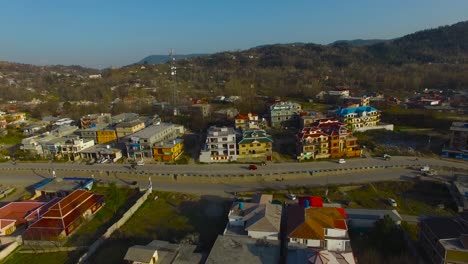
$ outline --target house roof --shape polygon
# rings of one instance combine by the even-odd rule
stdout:
[[[124,258],[124,260],[135,262],[150,263],[157,250],[154,248],[146,246],[138,245],[136,245],[129,248]]]
[[[461,234],[468,234],[468,224],[461,219],[454,217],[432,217],[430,218],[422,219],[420,224],[425,224],[439,240],[440,239],[459,238]]]
[[[292,237],[308,239],[318,239],[322,240],[325,239],[325,234],[324,229],[326,228],[347,230],[346,222],[346,218],[337,208],[327,207],[314,207],[304,208],[299,205],[292,205],[288,207],[288,222],[287,227],[288,237]]]
[[[37,232],[42,236],[58,235],[65,229],[73,223],[79,218],[89,209],[102,199],[103,199],[103,195],[95,194],[94,193],[82,190],[75,190],[75,191],[51,206],[47,212],[43,214],[41,218],[30,226],[24,235],[26,238],[35,237]]]
[[[378,110],[370,106],[358,106],[360,107],[344,108],[340,109],[335,112],[338,115],[343,117],[350,114],[360,114],[364,112],[377,112]]]
[[[279,263],[280,245],[279,241],[272,241],[260,240],[242,236],[228,236],[219,235],[205,263],[210,264],[216,264],[220,263],[227,264],[236,264],[241,263],[250,264]]]
[[[352,264],[356,263],[354,256],[352,252],[334,252],[326,250],[311,250],[311,253],[309,257],[308,255],[308,259],[307,263],[314,264]]]
[[[245,222],[246,220],[246,225],[245,229],[249,231],[274,232],[279,232],[280,230],[281,219],[282,211],[282,206],[275,204],[260,204],[254,210],[244,217]]]
[[[158,257],[157,264],[178,264],[199,263],[202,256],[198,253],[194,253],[196,246],[192,245],[180,244],[173,244],[166,241],[154,240],[145,246],[138,245],[130,247],[125,255],[124,260],[140,262],[149,263],[153,255],[157,251]]]
[[[19,224],[26,222],[28,215],[32,212],[38,209],[45,204],[42,202],[12,202],[0,208],[0,219],[3,220],[11,220],[18,221],[18,225]]]
[[[269,194],[265,194],[257,193],[252,198],[252,203],[265,204],[271,203],[273,199],[273,195]]]

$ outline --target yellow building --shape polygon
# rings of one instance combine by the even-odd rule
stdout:
[[[17,112],[19,113],[12,113],[5,116],[6,121],[9,123],[17,121],[22,121],[26,120],[26,114],[22,112]]]
[[[175,139],[175,140],[167,142],[161,142],[160,144],[156,144],[153,148],[153,157],[155,161],[166,162],[172,162],[176,160],[183,152],[183,140],[179,139]]]
[[[117,134],[115,130],[111,129],[105,129],[97,131],[97,140],[98,144],[102,144],[115,141],[117,140]]]
[[[116,130],[117,136],[118,138],[122,138],[126,136],[137,132],[145,128],[145,126],[144,122],[138,119],[135,120],[122,122],[116,125]]]
[[[271,160],[272,154],[272,148],[273,140],[271,136],[267,134],[264,130],[250,130],[244,132],[242,140],[239,143],[239,150],[238,159],[251,159],[260,158],[264,160]]]

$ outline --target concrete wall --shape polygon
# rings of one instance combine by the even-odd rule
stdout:
[[[108,228],[106,232],[96,241],[89,247],[87,252],[80,257],[78,263],[86,263],[89,257],[96,252],[96,251],[104,242],[108,238],[112,235],[112,233],[118,229],[128,221],[131,217],[147,199],[149,195],[152,191],[152,189],[148,189],[143,196],[139,198],[131,208],[126,212],[124,214],[118,221]]]
[[[7,257],[10,254],[20,245],[17,241],[13,242],[9,245],[4,248],[4,249],[0,251],[0,261]]]

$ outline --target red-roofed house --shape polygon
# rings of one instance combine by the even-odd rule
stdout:
[[[104,204],[104,196],[87,191],[81,190],[76,190],[53,205],[42,215],[40,219],[29,226],[29,227],[23,235],[23,240],[47,240],[61,238],[69,236],[81,223],[83,219],[95,214]]]
[[[353,136],[351,130],[347,129],[346,125],[333,118],[324,118],[312,123],[310,127],[306,127],[297,135],[298,149],[298,153],[297,160],[326,158],[349,157],[359,156],[362,152],[357,143],[357,138]]]
[[[246,130],[253,129],[260,129],[261,125],[261,120],[259,120],[259,116],[257,114],[249,113],[246,115],[242,114],[238,114],[235,118],[235,128],[238,129],[248,129]]]
[[[302,244],[310,247],[340,252],[351,251],[350,240],[347,231],[346,217],[336,208],[326,207],[310,207],[306,208],[301,205],[297,204],[288,206],[287,234],[290,244]]]
[[[28,202],[12,202],[0,208],[0,235],[8,235],[14,232],[18,226],[19,226],[35,219],[31,214],[33,212],[40,209],[44,204],[43,202],[32,202],[26,201]]]

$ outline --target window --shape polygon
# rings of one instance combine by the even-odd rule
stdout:
[[[253,144],[250,144],[250,147],[253,147]]]
[[[230,155],[235,155],[235,151],[230,151]]]
[[[223,137],[222,140],[223,141],[227,141],[227,137]]]
[[[261,146],[260,142],[259,144],[258,142],[257,146]]]

